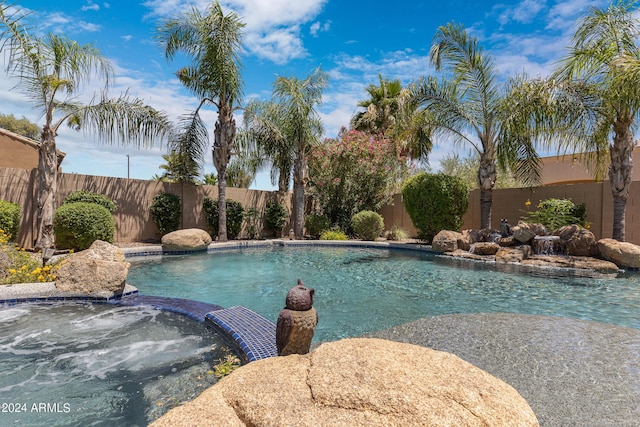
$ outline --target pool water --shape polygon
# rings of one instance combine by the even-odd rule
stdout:
[[[501,272],[481,263],[453,263],[451,258],[428,253],[388,249],[365,249],[349,247],[276,248],[246,249],[210,254],[133,258],[127,282],[138,288],[141,294],[184,298],[216,304],[226,307],[242,305],[275,322],[284,304],[286,293],[300,277],[306,286],[315,288],[315,306],[320,315],[314,341],[333,340],[379,330],[425,317],[458,313],[505,312],[562,316],[598,321],[640,329],[640,274],[627,272],[614,279],[600,279],[573,277],[554,277],[551,269],[548,277]]]
[[[217,381],[210,371],[214,363],[230,352],[216,334],[197,321],[175,313],[161,311],[147,306],[129,307],[101,304],[57,304],[53,305],[24,305],[0,309],[0,426],[144,426],[177,404],[192,399]]]

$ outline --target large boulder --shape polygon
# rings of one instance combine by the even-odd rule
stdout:
[[[432,241],[432,250],[436,252],[446,252],[455,251],[458,247],[459,242],[466,241],[461,233],[454,231],[446,230],[442,230],[435,235]]]
[[[596,240],[594,234],[590,231],[578,225],[568,225],[560,228],[552,234],[560,237],[559,245],[563,248],[563,253],[567,255],[582,256],[591,256],[594,252],[596,244]]]
[[[532,255],[532,250],[530,246],[526,245],[522,245],[514,247],[501,247],[495,255],[495,259],[496,263],[519,263],[526,259],[530,258]]]
[[[501,247],[497,243],[487,242],[478,242],[473,244],[469,250],[471,253],[479,255],[495,255]]]
[[[544,226],[540,224],[532,223],[528,223],[523,221],[519,221],[517,225],[512,227],[511,230],[514,239],[521,243],[526,243],[532,240],[536,236],[543,236],[547,234],[547,232]]]
[[[427,426],[539,426],[536,417],[526,401],[509,385],[452,354],[413,345],[376,339],[357,338],[325,343],[308,355],[294,355],[264,359],[241,367],[193,400],[170,411],[153,423],[152,427],[168,426],[172,427],[200,425],[251,426]]]
[[[117,294],[121,294],[126,283],[130,263],[126,262],[124,252],[119,248],[106,242],[97,240],[86,250],[68,255],[61,263],[56,273],[55,287],[64,292],[87,294],[106,292]]]
[[[162,245],[164,250],[173,251],[193,251],[206,249],[212,241],[211,236],[205,230],[194,228],[186,229],[174,231],[167,234],[162,237]]]
[[[614,239],[604,238],[606,239],[600,239],[597,243],[597,247],[602,258],[606,259],[616,264],[617,266],[625,268],[640,268],[640,246],[626,242],[620,242]]]

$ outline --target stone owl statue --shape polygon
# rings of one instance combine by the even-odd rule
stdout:
[[[280,313],[277,321],[276,330],[276,344],[278,355],[282,356],[292,354],[305,354],[309,352],[310,346],[318,320],[318,316],[316,310],[312,307],[313,301],[314,289],[305,287],[302,281],[299,278],[297,285],[288,291],[285,307]]]

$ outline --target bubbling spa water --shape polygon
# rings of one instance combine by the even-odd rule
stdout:
[[[216,380],[210,372],[213,364],[229,352],[217,335],[200,323],[181,315],[144,306],[132,307],[98,304],[62,304],[58,305],[21,305],[0,310],[0,426],[144,426],[177,404],[195,397]]]

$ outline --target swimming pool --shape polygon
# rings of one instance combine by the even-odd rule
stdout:
[[[184,298],[216,304],[226,307],[238,305],[244,306],[275,322],[288,291],[300,277],[307,286],[315,288],[315,305],[320,317],[314,341],[341,339],[383,329],[425,317],[458,313],[504,312],[561,316],[598,321],[640,329],[640,274],[624,273],[614,279],[600,279],[573,277],[552,277],[553,271],[549,270],[549,277],[515,274],[497,271],[493,266],[480,263],[453,263],[451,258],[430,253],[405,250],[351,247],[290,247],[270,246],[258,249],[245,249],[187,255],[134,257],[127,281],[138,288],[141,294]]]
[[[49,426],[144,426],[174,406],[193,398],[217,381],[211,367],[230,352],[217,334],[201,323],[182,315],[145,306],[125,306],[106,304],[66,303],[42,305],[21,305],[0,309],[0,425]]]

